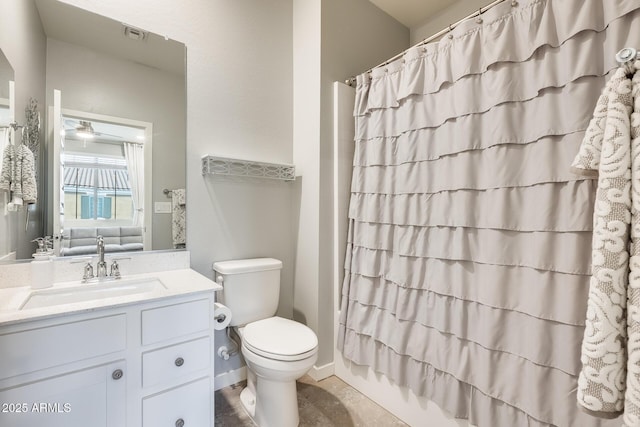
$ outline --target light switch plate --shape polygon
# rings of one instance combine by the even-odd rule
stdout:
[[[172,211],[171,202],[155,202],[154,205],[154,213],[171,213]]]

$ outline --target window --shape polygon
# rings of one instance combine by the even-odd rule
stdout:
[[[74,224],[77,220],[81,221],[76,225],[83,225],[81,220],[90,221],[106,221],[126,225],[132,224],[133,208],[131,197],[131,188],[125,159],[121,158],[101,155],[65,154],[64,167],[64,192],[65,196],[64,211],[65,222]]]
[[[112,217],[111,207],[112,203],[112,197],[107,196],[81,195],[80,198],[81,202],[80,217],[83,219],[111,219]]]

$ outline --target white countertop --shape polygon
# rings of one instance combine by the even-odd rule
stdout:
[[[130,304],[157,300],[170,297],[223,290],[221,286],[210,279],[191,269],[179,269],[158,272],[126,275],[122,276],[123,281],[151,278],[156,278],[161,281],[166,289],[157,289],[140,293],[49,306],[21,310],[20,308],[29,297],[41,290],[34,290],[29,287],[19,287],[0,289],[0,326],[31,320],[38,320],[61,315],[81,313],[98,309],[115,307]],[[51,287],[41,291],[46,291],[69,288],[76,286],[107,285],[112,282],[117,287],[119,280],[112,281],[98,282],[82,284],[78,281],[56,283]]]

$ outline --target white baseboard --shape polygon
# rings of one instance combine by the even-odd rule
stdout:
[[[307,374],[316,381],[319,381],[334,375],[334,363],[332,362],[319,367],[314,365]]]
[[[226,372],[215,376],[214,381],[214,390],[219,390],[225,387],[235,384],[247,379],[246,367],[244,366],[235,370]]]

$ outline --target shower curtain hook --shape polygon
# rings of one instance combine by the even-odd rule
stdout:
[[[619,64],[621,66],[629,62],[634,61],[638,58],[638,54],[635,48],[625,47],[618,52],[615,57],[616,60]]]
[[[621,68],[624,68],[625,72],[627,76],[632,76],[636,71],[634,64],[638,58],[638,52],[633,48],[627,47],[620,50],[616,55],[616,60]]]
[[[481,7],[478,12],[478,17],[475,22],[478,24],[480,24],[483,22],[482,15],[483,12]]]
[[[449,32],[448,37],[449,39],[453,39],[453,33],[452,35],[453,28],[451,23],[449,26]]]

